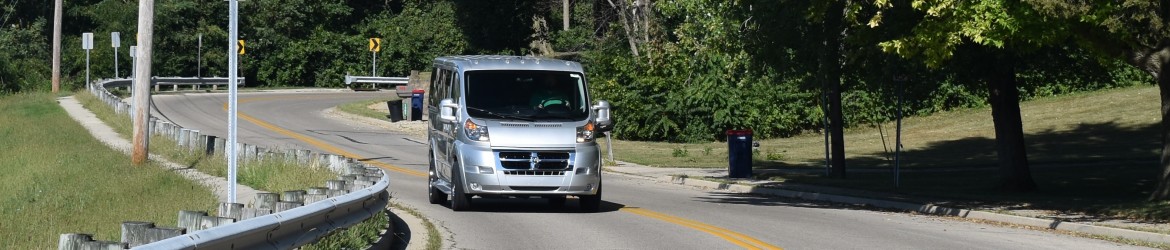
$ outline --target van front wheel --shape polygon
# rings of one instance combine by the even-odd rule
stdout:
[[[583,195],[579,196],[580,200],[580,209],[585,212],[597,212],[600,210],[600,206],[602,194],[602,187],[599,181],[597,189],[597,193],[594,195]]]
[[[452,173],[452,182],[453,186],[452,191],[450,202],[450,206],[453,211],[465,211],[470,209],[471,205],[470,196],[465,194],[463,181],[461,173]]]

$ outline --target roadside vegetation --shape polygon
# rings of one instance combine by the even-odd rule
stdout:
[[[753,151],[755,179],[779,181],[788,184],[811,184],[914,195],[926,202],[990,209],[1009,207],[1016,209],[1044,209],[1153,222],[1170,221],[1170,202],[1146,202],[1159,173],[1158,161],[1160,140],[1157,134],[1160,119],[1157,111],[1159,94],[1156,86],[1138,86],[1038,99],[1021,104],[1029,159],[1039,190],[1029,193],[995,191],[997,175],[993,125],[988,119],[991,108],[970,108],[905,119],[903,123],[900,188],[895,189],[893,172],[895,131],[896,124],[889,122],[849,129],[846,134],[848,179],[826,177],[824,134],[810,133],[787,138],[757,140],[761,146]],[[707,168],[727,168],[727,144],[723,142],[695,143],[675,143],[614,140],[614,157],[622,161],[658,167]]]
[[[281,157],[275,157],[252,161],[239,161],[237,179],[241,185],[246,185],[256,189],[271,192],[279,192],[291,190],[303,190],[313,187],[324,186],[326,181],[338,178],[337,174],[321,164],[312,164],[308,165],[286,160]],[[164,136],[151,135],[150,152],[164,157],[172,161],[214,176],[227,177],[227,161],[221,151],[209,156],[204,152],[180,148],[176,142]],[[383,214],[379,214],[348,229],[323,238],[318,242],[305,246],[306,249],[354,249],[366,247],[377,239],[380,231],[386,228],[389,219]],[[107,106],[94,96],[88,92],[75,95],[85,107],[93,112],[104,122],[109,125],[124,138],[128,138],[132,128],[131,120],[126,116],[116,114],[113,109]],[[212,208],[217,204],[212,200]]]
[[[0,134],[0,173],[0,215],[0,239],[8,249],[55,249],[60,233],[92,232],[97,240],[119,240],[120,226],[123,221],[153,221],[160,226],[175,226],[178,210],[211,210],[215,208],[217,200],[214,194],[197,184],[156,165],[132,166],[128,154],[114,150],[95,139],[56,104],[55,95],[44,93],[25,93],[0,96]]]

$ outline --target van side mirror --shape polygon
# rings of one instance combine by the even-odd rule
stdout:
[[[448,123],[456,123],[456,118],[455,114],[458,109],[458,104],[455,104],[452,99],[443,99],[440,103],[439,110],[440,108],[440,114],[439,118],[441,122]]]
[[[611,117],[610,112],[611,107],[609,102],[604,100],[599,100],[597,104],[591,107],[595,111],[597,115],[594,121],[598,132],[603,132],[612,131],[614,123]]]

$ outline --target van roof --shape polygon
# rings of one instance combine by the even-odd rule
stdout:
[[[447,56],[436,58],[433,63],[437,66],[445,66],[450,67],[464,71],[483,70],[541,70],[560,71],[583,72],[581,65],[577,62],[555,59],[526,56],[479,55],[461,55],[459,56]]]

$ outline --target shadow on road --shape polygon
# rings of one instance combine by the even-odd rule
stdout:
[[[550,205],[548,199],[542,198],[472,198],[472,207],[467,212],[506,213],[588,213],[579,209],[580,207],[579,200],[574,198],[569,198],[563,206]],[[626,207],[625,205],[602,200],[598,213],[605,213],[618,211],[622,208]],[[443,204],[444,207],[450,208],[449,204]]]

